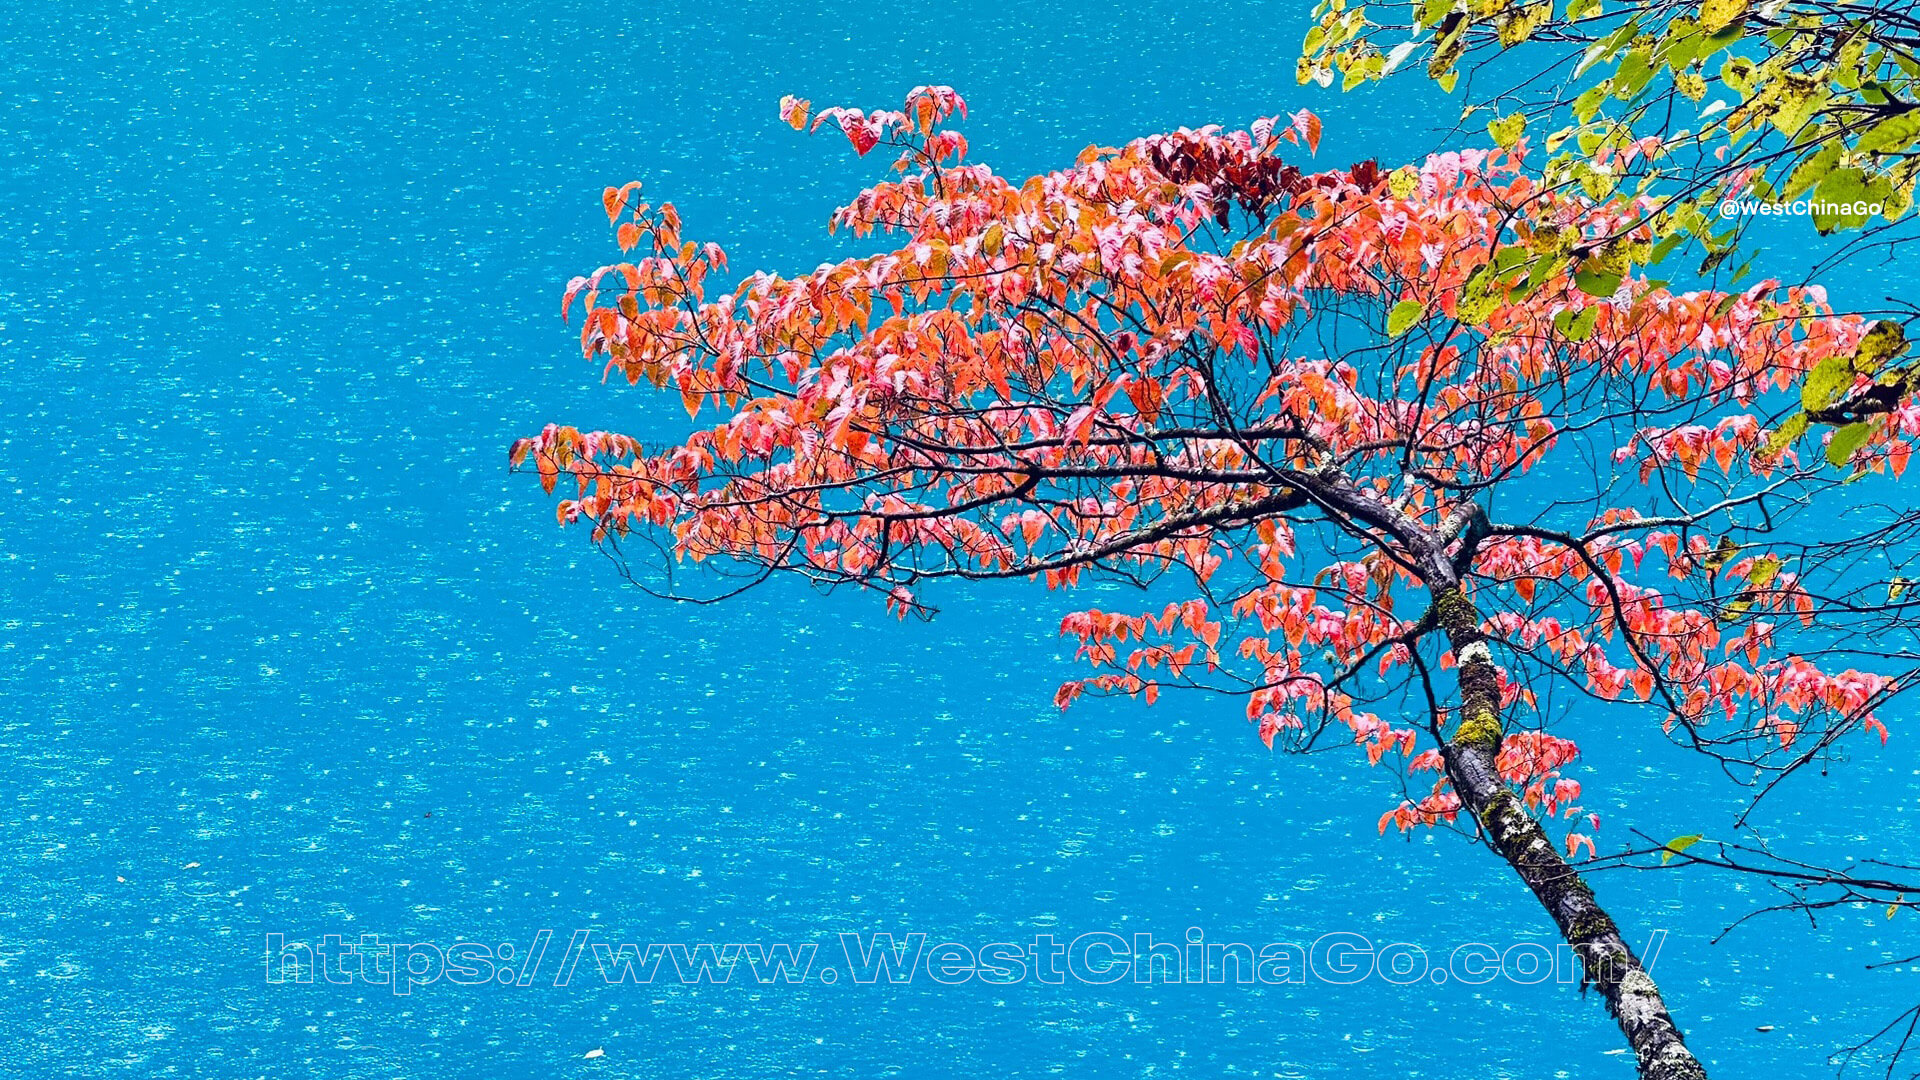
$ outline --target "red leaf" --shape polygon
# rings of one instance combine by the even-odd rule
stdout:
[[[863,156],[878,144],[878,138],[863,121],[852,116],[842,116],[840,125],[859,156]]]
[[[1304,138],[1310,153],[1316,153],[1322,132],[1322,121],[1310,111],[1304,109],[1292,115],[1293,126]]]
[[[573,301],[579,294],[589,286],[589,279],[583,276],[577,276],[570,280],[563,296],[562,314],[564,323],[568,318],[568,312]]]

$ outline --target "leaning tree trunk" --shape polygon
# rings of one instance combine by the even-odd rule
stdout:
[[[1684,1044],[1657,987],[1585,883],[1499,775],[1495,761],[1503,736],[1498,677],[1476,608],[1455,586],[1434,590],[1435,611],[1457,658],[1461,699],[1459,724],[1443,749],[1448,774],[1465,807],[1481,825],[1488,840],[1539,899],[1581,959],[1588,984],[1597,987],[1637,1057],[1640,1077],[1646,1080],[1704,1080],[1706,1071]]]

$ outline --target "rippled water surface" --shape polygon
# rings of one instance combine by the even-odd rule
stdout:
[[[768,4],[15,2],[0,28],[0,754],[0,1058],[19,1076],[392,1077],[1102,1076],[1629,1077],[1632,1065],[1599,1005],[1566,986],[720,986],[428,986],[405,998],[363,986],[265,984],[264,934],[528,942],[540,928],[623,941],[826,941],[841,930],[914,930],[969,943],[1105,930],[1269,942],[1347,930],[1427,945],[1551,938],[1546,919],[1500,864],[1450,838],[1374,836],[1394,782],[1345,752],[1305,760],[1268,755],[1230,705],[1090,703],[1061,716],[1049,697],[1075,671],[1053,633],[1066,601],[1017,586],[948,593],[933,624],[897,624],[863,600],[776,587],[714,609],[671,608],[624,587],[525,479],[504,475],[503,445],[551,418],[641,432],[674,424],[676,404],[602,386],[555,315],[559,283],[610,255],[599,189],[638,176],[747,268],[806,269],[842,248],[821,227],[830,208],[877,172],[774,121],[780,93],[874,107],[934,80],[970,96],[975,154],[1011,174],[1059,165],[1088,143],[1311,105],[1329,120],[1324,160],[1417,157],[1456,108],[1409,83],[1343,97],[1293,85],[1305,4],[841,7],[827,14]],[[1913,950],[1907,924],[1840,915],[1814,928],[1782,918],[1709,942],[1761,898],[1754,885],[1653,874],[1598,882],[1635,937],[1670,928],[1656,974],[1716,1075],[1825,1075],[1825,1053],[1883,1023],[1911,976],[1862,969]],[[1739,798],[1704,763],[1645,741],[1651,717],[1575,716],[1603,841],[1710,829]],[[1897,739],[1783,796],[1768,826],[1826,850],[1912,854],[1913,735]],[[1884,272],[1838,282],[1879,299]]]

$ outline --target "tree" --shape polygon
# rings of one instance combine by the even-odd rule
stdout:
[[[860,192],[832,223],[891,244],[792,278],[757,272],[725,294],[707,287],[725,253],[684,239],[673,206],[640,202],[638,183],[604,193],[621,248],[637,255],[568,284],[562,315],[583,295],[582,350],[612,374],[679,393],[691,417],[713,408],[721,419],[672,445],[554,425],[511,446],[510,464],[535,468],[563,523],[582,523],[635,582],[662,594],[713,601],[781,573],[876,592],[898,615],[928,615],[940,580],[1039,579],[1052,589],[1120,579],[1171,598],[1143,613],[1080,610],[1061,624],[1093,672],[1058,689],[1062,708],[1086,693],[1157,698],[1173,688],[1235,693],[1267,746],[1296,750],[1344,738],[1410,785],[1377,828],[1452,827],[1496,851],[1547,910],[1651,1077],[1703,1077],[1656,988],[1570,859],[1595,848],[1557,701],[1569,696],[1614,703],[1661,733],[1772,783],[1842,736],[1886,732],[1874,711],[1909,678],[1850,667],[1875,646],[1846,620],[1896,617],[1909,601],[1862,600],[1888,584],[1833,553],[1856,477],[1904,472],[1920,417],[1887,389],[1904,385],[1902,328],[1834,312],[1819,289],[1760,284],[1739,293],[1674,292],[1631,276],[1597,273],[1569,254],[1599,235],[1647,241],[1646,200],[1543,187],[1512,150],[1448,153],[1387,173],[1373,163],[1309,173],[1288,159],[1317,145],[1321,123],[1305,111],[1232,132],[1186,129],[1083,152],[1073,166],[1015,184],[966,159],[966,139],[948,126],[966,105],[950,88],[920,87],[899,111],[823,110],[810,122],[839,128],[859,153],[897,149],[897,178]],[[683,562],[713,569],[722,585],[694,594],[674,574]],[[809,103],[787,98],[782,117],[806,128]],[[631,554],[656,539],[657,563]]]
[[[1470,87],[1462,124],[1481,124],[1501,145],[1513,145],[1529,127],[1546,132],[1546,182],[1578,184],[1595,195],[1626,188],[1657,197],[1651,208],[1662,257],[1688,239],[1699,241],[1706,273],[1729,259],[1751,217],[1720,215],[1716,205],[1727,199],[1815,200],[1812,223],[1819,232],[1863,231],[1841,255],[1876,238],[1892,247],[1915,238],[1903,222],[1920,181],[1920,25],[1910,4],[1880,0],[1623,0],[1396,0],[1368,5],[1322,0],[1304,42],[1298,79],[1349,88],[1419,68],[1451,93],[1464,71]]]

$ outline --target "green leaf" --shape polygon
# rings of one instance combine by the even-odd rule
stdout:
[[[1396,304],[1390,312],[1387,325],[1388,338],[1397,338],[1405,334],[1418,321],[1425,311],[1425,305],[1416,300],[1405,300]]]
[[[1524,42],[1545,22],[1551,18],[1551,2],[1541,2],[1524,6],[1519,11],[1507,11],[1497,23],[1499,40],[1504,48],[1512,48]]]
[[[1748,591],[1742,593],[1724,605],[1718,615],[1718,620],[1722,623],[1730,624],[1737,622],[1751,611],[1755,597],[1754,593]]]
[[[1639,21],[1637,16],[1618,28],[1606,38],[1589,47],[1573,74],[1573,78],[1577,79],[1582,76],[1596,64],[1610,58],[1636,37],[1639,31]]]
[[[1855,167],[1834,170],[1825,177],[1815,189],[1813,197],[1816,202],[1829,205],[1826,211],[1815,210],[1813,221],[1817,230],[1824,233],[1838,229],[1858,227],[1865,224],[1869,215],[1862,213],[1838,212],[1835,208],[1843,206],[1859,210],[1855,204],[1869,204],[1877,201],[1862,169]]]
[[[1844,426],[1835,431],[1827,447],[1827,457],[1830,463],[1836,466],[1845,466],[1851,458],[1853,453],[1862,445],[1871,434],[1873,426],[1870,422],[1858,422]]]
[[[1662,854],[1662,864],[1666,865],[1674,855],[1685,851],[1699,842],[1704,838],[1702,834],[1688,834],[1673,838],[1664,845],[1665,850]]]
[[[1861,85],[1861,79],[1879,67],[1884,58],[1877,56],[1872,66],[1862,69],[1861,62],[1866,49],[1867,37],[1856,34],[1840,49],[1833,61],[1833,80],[1844,88],[1857,91]]]
[[[1620,62],[1613,77],[1613,95],[1622,100],[1630,99],[1646,86],[1655,71],[1650,48],[1641,47],[1629,52]]]
[[[1699,50],[1697,58],[1703,61],[1722,49],[1727,48],[1741,40],[1744,35],[1743,23],[1736,21],[1709,36]]]
[[[1730,284],[1737,283],[1750,273],[1755,263],[1760,256],[1760,252],[1755,252],[1738,268],[1734,272],[1729,280]]]
[[[1693,61],[1704,42],[1704,36],[1700,33],[1698,24],[1688,18],[1675,18],[1669,23],[1656,52],[1656,59],[1678,75]]]
[[[1569,342],[1577,342],[1587,340],[1594,331],[1599,311],[1599,305],[1589,305],[1576,313],[1570,310],[1563,310],[1554,317],[1554,325]]]
[[[1610,80],[1602,80],[1583,92],[1573,102],[1574,116],[1583,124],[1590,122],[1601,108],[1611,91]]]
[[[1914,189],[1912,184],[1903,180],[1900,184],[1894,187],[1884,201],[1883,208],[1883,216],[1889,221],[1897,220],[1910,208]]]
[[[1490,270],[1496,280],[1505,275],[1511,280],[1510,272],[1526,263],[1530,254],[1526,247],[1518,245],[1508,245],[1498,249],[1489,264]]]
[[[1810,418],[1803,412],[1796,414],[1781,424],[1770,436],[1766,444],[1765,452],[1770,455],[1779,453],[1806,434],[1810,426]]]
[[[1522,114],[1514,113],[1489,122],[1487,130],[1498,147],[1510,150],[1516,145],[1524,132],[1526,121]]]
[[[1723,63],[1720,74],[1723,81],[1729,88],[1744,96],[1751,91],[1751,78],[1755,69],[1755,64],[1750,58],[1735,55],[1730,57]]]
[[[1477,290],[1470,288],[1464,291],[1456,307],[1456,314],[1461,321],[1471,325],[1481,325],[1501,306],[1502,299],[1484,286]]]
[[[1906,352],[1907,343],[1903,329],[1899,324],[1888,320],[1880,320],[1873,325],[1862,339],[1853,359],[1852,369],[1857,373],[1872,375],[1888,361]]]
[[[1841,393],[1853,385],[1855,377],[1851,357],[1829,356],[1818,362],[1806,377],[1802,385],[1802,406],[1812,412],[1826,408]]]
[[[1624,277],[1622,273],[1595,267],[1583,267],[1575,273],[1575,283],[1584,292],[1591,296],[1603,298],[1610,298],[1618,291]]]
[[[1596,201],[1605,201],[1613,195],[1618,186],[1619,178],[1612,168],[1597,168],[1582,161],[1577,163],[1574,170],[1576,178],[1585,192]]]
[[[1648,260],[1649,264],[1662,262],[1668,255],[1685,241],[1686,235],[1680,232],[1675,232],[1661,240],[1653,249]]]
[[[1896,154],[1905,150],[1920,137],[1920,109],[1914,109],[1883,121],[1864,132],[1854,147],[1858,153]]]
[[[1717,571],[1724,566],[1741,550],[1740,545],[1729,536],[1722,536],[1713,551],[1709,553],[1703,563],[1704,567],[1709,571]]]
[[[1831,94],[1826,84],[1808,76],[1784,74],[1776,76],[1771,88],[1775,102],[1769,118],[1780,132],[1789,136],[1797,134],[1826,104]]]
[[[1838,164],[1843,148],[1839,139],[1830,139],[1816,152],[1792,171],[1780,198],[1787,201],[1794,200],[1821,182]]]

